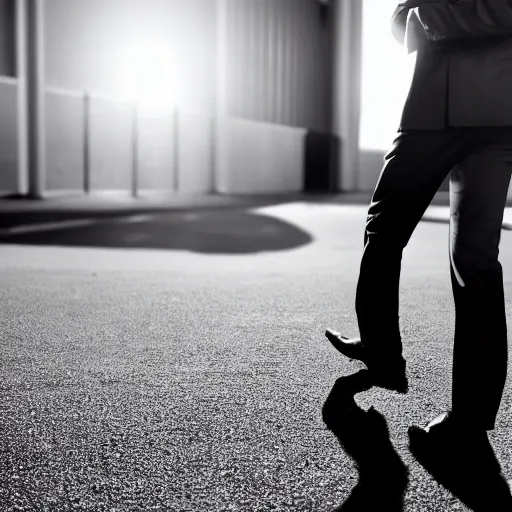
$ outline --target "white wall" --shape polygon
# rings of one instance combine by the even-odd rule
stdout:
[[[179,130],[178,134],[179,154],[178,163],[179,161],[178,191],[188,193],[208,193],[213,191],[214,184],[213,175],[213,121],[211,117],[200,113],[181,113],[179,116]]]
[[[140,110],[138,116],[138,184],[141,191],[208,193],[214,191],[215,183],[213,172],[213,121],[211,116],[195,112],[179,112],[177,116]],[[297,192],[303,189],[304,177],[305,129],[237,119],[227,119],[226,124],[226,163],[218,179],[219,193],[268,193]],[[132,144],[133,112],[131,104],[106,97],[90,96],[89,109],[89,163],[91,191],[131,191],[133,148]],[[84,123],[85,103],[82,93],[52,88],[47,90],[47,175],[46,190],[51,191],[81,191],[84,184]],[[16,100],[16,81],[5,81],[0,84],[0,191],[11,192],[16,190],[17,165]]]
[[[141,111],[139,115],[139,141],[138,145],[139,179],[139,189],[144,190],[157,190],[161,192],[168,192],[174,190],[176,167],[176,155],[177,149],[175,143],[175,116],[171,113],[163,114]]]
[[[303,129],[235,119],[228,119],[226,126],[226,167],[223,174],[219,178],[219,187],[221,192],[230,193],[268,193],[297,192],[303,189],[304,174],[303,169],[305,136],[307,131]]]
[[[92,96],[90,104],[90,176],[91,190],[130,190],[132,181],[132,108],[130,104],[112,101]]]
[[[83,190],[84,180],[84,171],[83,167],[84,159],[83,149],[84,131],[83,127],[84,111],[83,95],[66,91],[48,90],[46,97],[46,127],[47,159],[46,188],[50,191],[79,191]]]

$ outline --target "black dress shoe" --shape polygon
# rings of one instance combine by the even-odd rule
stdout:
[[[402,356],[390,358],[372,355],[368,349],[360,339],[350,339],[343,336],[338,332],[327,329],[325,335],[330,342],[337,350],[348,358],[358,360],[364,363],[367,367],[372,380],[373,385],[402,393],[406,393],[408,389],[408,382],[406,374],[406,363]]]
[[[445,445],[455,443],[462,443],[466,444],[481,441],[487,438],[486,429],[469,419],[458,416],[452,412],[445,412],[438,416],[428,423],[426,427],[421,427],[413,426],[409,428],[409,436],[412,443],[416,440],[423,441],[439,445]]]
[[[461,460],[469,449],[474,457],[477,457],[481,447],[488,445],[487,431],[483,428],[467,420],[458,417],[450,412],[446,412],[436,417],[425,427],[409,426],[409,448],[417,458],[422,459],[428,464],[432,457],[439,457],[441,453],[444,457],[448,454]]]
[[[476,422],[476,418],[462,418],[451,413],[444,413],[431,421],[425,428],[409,427],[409,448],[413,456],[433,477],[471,510],[477,512],[510,512],[512,508],[512,499],[511,492],[492,447],[488,440],[484,426]]]

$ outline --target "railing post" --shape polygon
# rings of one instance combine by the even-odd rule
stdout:
[[[131,144],[132,152],[131,187],[131,194],[134,198],[138,197],[139,168],[139,123],[138,106],[136,102],[133,102],[131,106]]]
[[[228,0],[216,0],[216,69],[215,92],[215,107],[213,128],[214,152],[212,175],[212,191],[218,193],[223,186],[227,166],[226,157],[227,88],[227,62],[226,58],[227,46],[227,28]]]
[[[90,94],[85,90],[83,97],[83,111],[84,115],[83,120],[83,185],[84,193],[89,194],[91,190],[91,179],[90,156]]]
[[[26,12],[27,16],[26,32],[27,66],[27,97],[28,119],[28,170],[29,174],[28,193],[31,198],[41,198],[43,194],[46,180],[46,148],[45,89],[44,26],[45,0],[28,0]]]
[[[16,192],[21,195],[27,194],[28,190],[29,173],[28,168],[28,103],[27,80],[27,9],[26,0],[17,0],[16,5],[16,65],[17,87],[17,186]]]
[[[173,145],[174,149],[173,172],[173,191],[178,193],[180,186],[180,162],[179,164],[180,156],[180,133],[179,112],[178,107],[174,107],[172,116],[173,130]]]

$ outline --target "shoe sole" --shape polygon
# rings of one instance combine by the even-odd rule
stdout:
[[[383,388],[401,393],[406,393],[408,390],[408,380],[406,374],[406,362],[402,358],[402,360],[395,371],[401,375],[398,377],[390,377],[389,366],[386,368],[387,370],[386,374],[381,374],[374,368],[363,358],[350,353],[350,348],[347,352],[347,346],[339,342],[340,338],[346,340],[350,339],[340,335],[338,337],[328,330],[324,334],[336,350],[346,357],[352,360],[356,360],[362,362],[367,367],[372,379],[373,385]],[[394,374],[392,370],[390,374]],[[380,366],[381,368],[382,363],[381,361]]]

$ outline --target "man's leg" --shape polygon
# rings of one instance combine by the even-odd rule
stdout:
[[[356,309],[361,339],[348,340],[335,331],[328,330],[325,335],[337,349],[347,356],[362,360],[373,374],[377,385],[399,390],[402,384],[387,380],[387,376],[400,367],[402,347],[399,326],[399,283],[401,267],[402,251],[442,182],[454,166],[464,159],[480,140],[482,130],[471,128],[452,128],[441,131],[429,131],[417,130],[400,133],[395,140],[392,150],[388,153],[369,207],[364,239],[364,247],[356,295]]]
[[[457,128],[440,131],[412,131],[399,134],[392,150],[388,153],[368,211],[364,240],[364,250],[362,258],[356,296],[356,311],[362,341],[375,356],[376,360],[389,359],[401,355],[402,348],[399,324],[399,287],[402,253],[414,230],[441,184],[454,166],[462,160],[479,139],[479,129]]]
[[[451,219],[450,224],[450,255],[452,284],[456,313],[452,394],[453,413],[467,420],[473,425],[489,430],[493,428],[500,403],[507,372],[507,331],[502,270],[498,257],[503,215],[512,169],[512,130],[496,129],[489,132],[493,139],[469,157],[452,172],[450,182]]]

